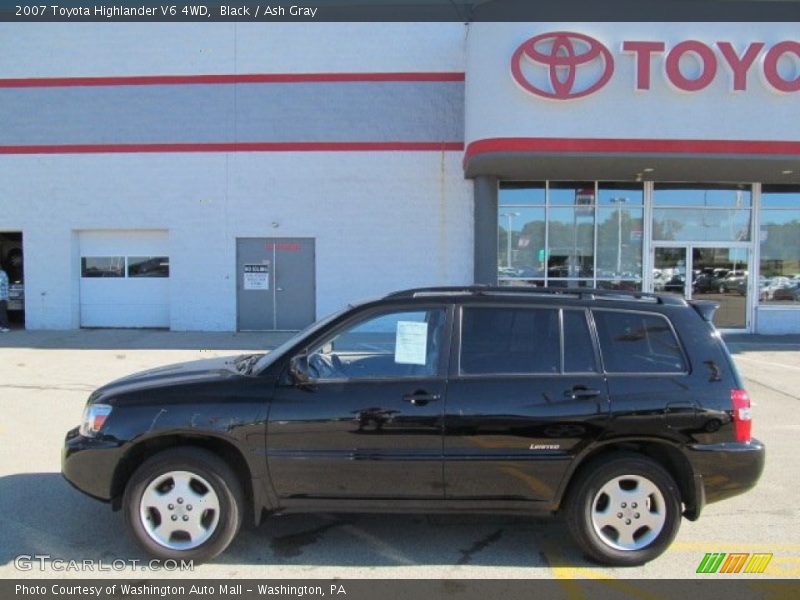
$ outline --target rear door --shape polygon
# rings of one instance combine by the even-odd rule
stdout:
[[[670,321],[665,315],[640,311],[596,308],[592,310],[610,393],[613,400],[614,429],[616,433],[657,436],[676,435],[683,429],[691,430],[696,426],[697,404],[695,396],[699,387],[691,384],[689,364]],[[706,380],[713,380],[713,369],[697,369]],[[708,386],[700,386],[705,393]]]
[[[510,500],[551,501],[571,459],[606,428],[609,404],[605,380],[600,371],[598,355],[591,337],[587,312],[583,308],[561,309],[556,307],[463,305],[456,323],[458,344],[454,345],[445,411],[444,468],[446,498],[456,500]]]

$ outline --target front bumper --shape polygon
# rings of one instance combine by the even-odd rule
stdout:
[[[121,457],[122,452],[118,441],[99,438],[88,438],[80,435],[77,427],[67,433],[61,457],[61,466],[62,474],[69,483],[82,492],[97,499],[108,502],[112,499],[113,480],[115,471]]]
[[[693,468],[696,486],[702,486],[699,491],[703,494],[704,503],[711,503],[744,493],[756,485],[765,466],[765,445],[754,438],[750,443],[726,443],[706,445],[691,445],[687,447],[687,456]]]

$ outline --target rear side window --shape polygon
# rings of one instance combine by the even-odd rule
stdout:
[[[593,312],[606,371],[610,373],[684,373],[687,368],[677,339],[666,318],[659,315],[598,310]]]
[[[460,369],[462,374],[527,374],[558,373],[560,366],[560,335],[557,309],[501,308],[464,308],[462,320]]]

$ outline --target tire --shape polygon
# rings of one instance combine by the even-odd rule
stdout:
[[[643,564],[661,555],[674,539],[680,526],[681,506],[679,490],[669,473],[657,463],[641,455],[633,453],[619,453],[596,462],[581,470],[572,488],[566,504],[566,518],[569,529],[578,546],[595,562],[615,566],[633,566]]]
[[[125,488],[122,506],[127,529],[135,541],[147,554],[160,559],[192,560],[198,562],[210,560],[225,550],[240,529],[244,504],[240,481],[228,464],[215,454],[201,448],[181,447],[160,452],[145,460],[133,474]]]

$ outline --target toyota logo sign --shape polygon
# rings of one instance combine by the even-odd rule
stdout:
[[[662,40],[624,40],[621,45],[620,61],[631,60],[636,91],[648,91],[652,88],[651,63],[660,58],[663,65],[662,74],[671,88],[681,92],[701,92],[713,84],[724,63],[731,75],[731,89],[735,92],[748,91],[748,73],[759,69],[763,85],[777,94],[800,93],[800,43],[796,40],[782,40],[770,46],[763,42],[749,42],[746,46],[728,41],[717,41],[712,44],[690,39],[677,42],[670,46]],[[585,97],[603,88],[613,76],[615,67],[614,58],[606,45],[596,39],[581,33],[559,31],[540,34],[525,41],[514,51],[511,61],[511,74],[514,81],[525,91],[542,98],[557,100],[569,100]],[[688,56],[697,67],[696,74],[685,72],[683,64]]]
[[[547,99],[565,100],[581,98],[601,89],[610,79],[614,71],[614,60],[608,49],[597,40],[587,35],[573,32],[551,32],[535,36],[522,43],[513,54],[511,62],[512,77],[518,85],[528,92]],[[575,86],[578,70],[589,71],[591,85],[580,87]]]

